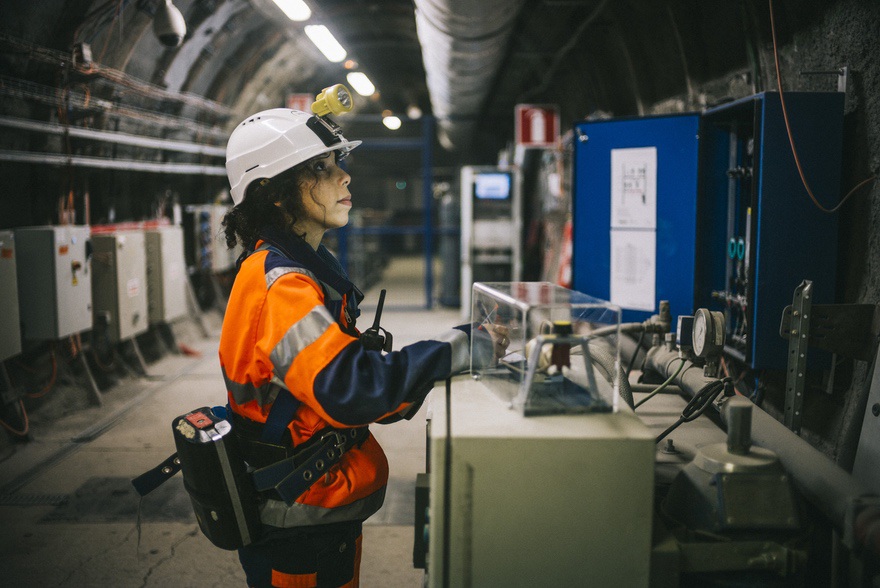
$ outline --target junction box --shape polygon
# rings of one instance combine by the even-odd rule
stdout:
[[[102,314],[107,318],[109,340],[116,342],[129,339],[148,330],[148,307],[145,238],[143,231],[121,231],[108,234],[97,234],[92,236],[93,252],[92,275],[94,308],[95,318]]]
[[[25,227],[15,229],[16,259],[20,316],[22,327],[22,338],[26,340],[55,340],[90,329],[92,325],[92,292],[90,264],[90,227],[66,225]]]

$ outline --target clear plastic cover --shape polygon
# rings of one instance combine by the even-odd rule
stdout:
[[[620,379],[619,346],[620,308],[608,302],[547,282],[478,283],[473,286],[471,319],[476,328],[487,331],[496,341],[496,358],[488,365],[475,358],[473,345],[471,352],[472,375],[526,416],[617,411]]]

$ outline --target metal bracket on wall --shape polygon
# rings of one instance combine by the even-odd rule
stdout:
[[[795,291],[793,304],[783,310],[779,333],[782,338],[789,340],[789,351],[786,394],[785,425],[798,432],[802,410],[806,354],[807,347],[821,349],[845,357],[868,362],[873,359],[880,330],[880,304],[822,304],[812,305],[805,295],[811,291],[811,282],[805,280]],[[797,423],[797,429],[789,423]],[[834,368],[832,363],[832,378]]]
[[[803,410],[803,403],[804,385],[806,373],[806,358],[810,325],[809,318],[811,313],[812,281],[805,280],[795,289],[790,316],[788,368],[786,382],[786,389],[784,419],[785,426],[796,433],[800,432]]]
[[[839,92],[846,93],[849,76],[849,66],[843,66],[835,70],[805,71],[800,72],[800,76],[817,75],[837,76],[837,91]]]
[[[817,304],[812,306],[810,321],[811,326],[808,338],[809,346],[828,351],[846,357],[868,362],[874,358],[873,352],[876,338],[880,333],[880,306],[873,304]],[[780,336],[786,339],[790,337],[792,306],[784,308],[780,329]]]

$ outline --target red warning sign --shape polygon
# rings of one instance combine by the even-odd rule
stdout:
[[[515,107],[515,133],[516,143],[525,147],[552,147],[557,144],[560,126],[558,108],[554,105],[538,105],[520,104]]]
[[[286,107],[290,109],[304,111],[302,112],[311,113],[311,104],[315,101],[315,97],[310,94],[288,94],[286,101]]]

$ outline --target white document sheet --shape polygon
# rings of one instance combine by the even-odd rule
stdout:
[[[656,147],[617,149],[611,150],[611,228],[627,228],[656,229],[657,154]]]
[[[611,302],[627,309],[650,311],[655,311],[656,234],[655,230],[621,230],[611,230],[610,289]]]

